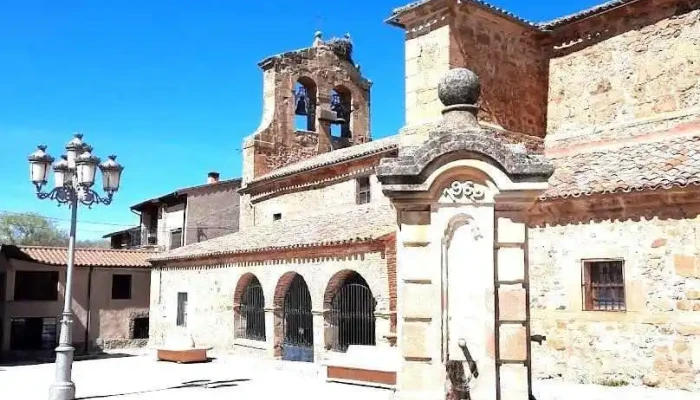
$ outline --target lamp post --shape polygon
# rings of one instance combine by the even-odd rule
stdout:
[[[74,351],[72,344],[72,329],[73,315],[71,310],[72,286],[76,233],[77,209],[80,203],[90,208],[94,204],[110,205],[114,194],[118,191],[123,168],[116,160],[116,156],[109,156],[107,161],[100,164],[100,159],[92,154],[92,147],[82,141],[82,134],[75,134],[74,138],[66,145],[66,153],[53,165],[54,175],[54,188],[47,192],[42,190],[46,184],[50,168],[55,159],[46,153],[46,146],[41,145],[29,158],[31,180],[36,188],[38,198],[58,201],[59,206],[67,203],[71,211],[70,233],[68,247],[66,280],[64,298],[64,304],[61,321],[59,344],[56,350],[56,367],[55,380],[50,389],[50,400],[73,400],[75,396],[75,386],[71,379],[72,366]],[[102,173],[103,188],[107,197],[102,197],[92,189],[95,182],[96,172],[98,166]]]

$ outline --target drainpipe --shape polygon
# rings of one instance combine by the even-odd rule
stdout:
[[[91,321],[91,292],[93,267],[89,267],[88,273],[87,292],[87,313],[85,334],[84,347],[84,352],[87,353],[89,352],[89,337]]]

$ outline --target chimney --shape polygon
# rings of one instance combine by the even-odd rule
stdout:
[[[219,180],[220,174],[217,172],[209,172],[208,174],[207,183],[210,184],[217,183]]]

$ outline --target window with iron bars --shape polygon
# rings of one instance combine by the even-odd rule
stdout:
[[[371,200],[371,188],[370,181],[369,177],[362,177],[357,179],[357,191],[356,204],[368,204]]]
[[[265,320],[264,299],[263,288],[255,277],[247,286],[243,295],[237,317],[238,320],[236,324],[238,329],[237,337],[253,340],[266,341],[265,328]]]
[[[583,260],[583,307],[585,311],[626,311],[624,279],[624,260]]]

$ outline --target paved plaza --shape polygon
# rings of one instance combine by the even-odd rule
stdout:
[[[388,390],[325,382],[320,375],[320,368],[312,364],[268,361],[224,355],[215,355],[215,359],[208,363],[186,365],[161,362],[155,362],[153,355],[142,352],[102,359],[78,361],[74,364],[74,380],[77,386],[77,399],[151,400],[160,399],[176,400],[193,398],[210,400],[227,399],[247,400],[278,399],[388,400],[393,399],[393,393]],[[535,395],[540,400],[617,400],[624,398],[639,400],[661,399],[666,400],[689,400],[697,398],[697,393],[644,388],[612,388],[593,385],[576,385],[547,381],[534,382]],[[36,364],[38,365],[0,366],[0,400],[43,400],[48,398],[48,386],[53,379],[54,364]]]

